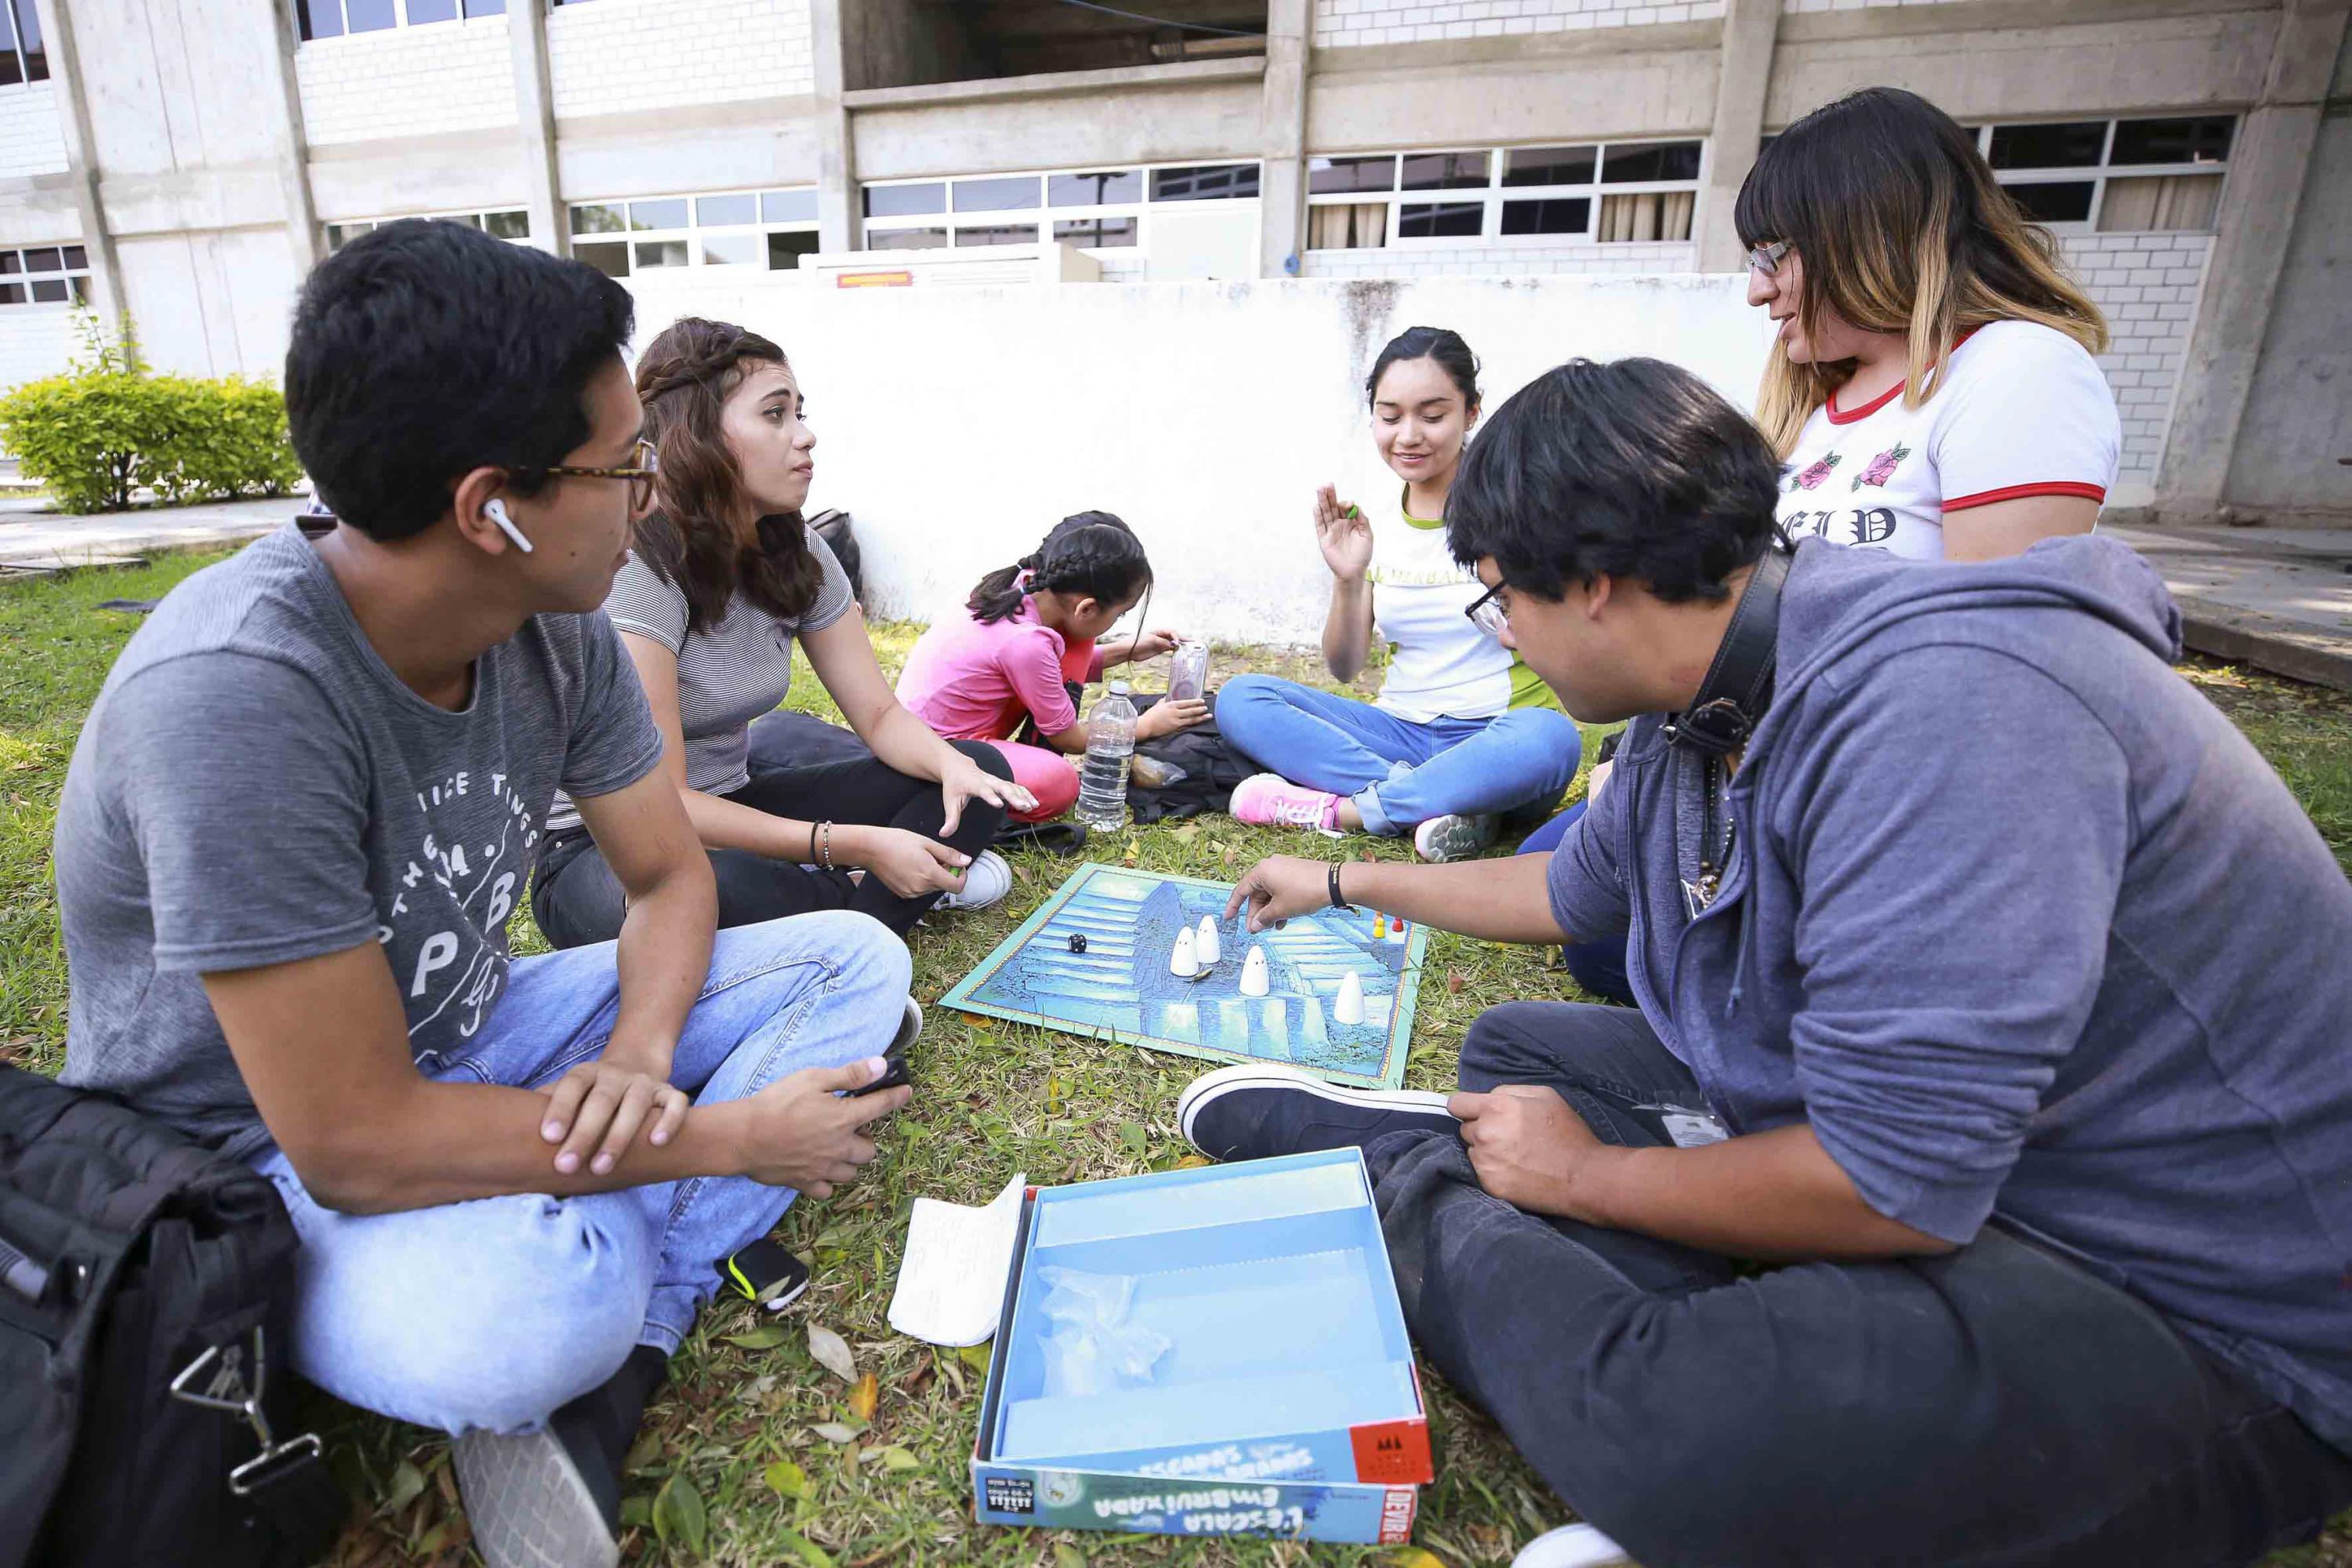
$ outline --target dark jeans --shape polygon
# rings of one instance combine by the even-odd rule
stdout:
[[[1562,963],[1573,979],[1588,994],[1627,1006],[1637,1005],[1626,972],[1627,938],[1622,934],[1584,942],[1570,942],[1561,944]],[[1587,802],[1579,801],[1538,827],[1519,846],[1518,854],[1551,854],[1586,810]]]
[[[1945,1258],[1797,1265],[1742,1279],[1723,1258],[1622,1232],[1527,1215],[1481,1191],[1458,1139],[1412,1132],[1379,1139],[1366,1152],[1405,1314],[1420,1347],[1455,1385],[1490,1412],[1553,1490],[1649,1568],[1885,1564],[2183,1568],[2241,1563],[2316,1533],[2331,1512],[2352,1504],[2352,1463],[2139,1300],[2052,1251],[1995,1228]],[[1461,1055],[1464,1089],[1530,1082],[1552,1087],[1609,1143],[1668,1142],[1650,1103],[1704,1104],[1690,1076],[1635,1012],[1588,1005],[1520,1004],[1490,1009],[1468,1031]]]
[[[779,816],[901,828],[942,842],[975,858],[992,842],[1003,821],[1003,809],[981,800],[968,802],[956,833],[941,840],[943,804],[938,784],[902,774],[870,755],[797,767],[769,768],[754,761],[749,784],[723,798]],[[825,871],[740,849],[708,850],[718,884],[719,926],[728,928],[820,910],[847,909],[870,914],[902,937],[937,900],[939,894],[904,899],[870,873],[854,881],[845,870]],[[621,884],[591,838],[583,830],[559,835],[542,857],[532,891],[532,910],[543,934],[558,949],[617,938],[626,908]],[[1010,780],[1010,766],[994,748],[976,742],[950,742],[992,776]]]

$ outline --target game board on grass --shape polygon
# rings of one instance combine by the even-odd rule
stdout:
[[[1232,884],[1087,862],[942,1000],[950,1008],[1213,1060],[1285,1062],[1344,1085],[1396,1088],[1402,1083],[1426,937],[1418,924],[1400,932],[1369,911],[1321,910],[1252,936],[1241,919],[1223,919]],[[1198,927],[1205,916],[1215,929],[1217,956],[1191,979],[1171,973],[1181,933],[1198,963]],[[1254,945],[1265,955],[1264,994],[1245,994],[1243,977]],[[1360,1022],[1340,1021],[1360,1010]]]

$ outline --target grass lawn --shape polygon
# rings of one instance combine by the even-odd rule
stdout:
[[[1175,1095],[1201,1064],[933,1011],[915,1063],[918,1099],[880,1132],[884,1158],[835,1200],[795,1205],[781,1233],[816,1269],[811,1292],[777,1324],[741,1304],[713,1306],[678,1357],[629,1466],[626,1555],[642,1563],[806,1563],[815,1568],[955,1562],[1081,1568],[1089,1562],[1276,1564],[1380,1563],[1408,1568],[1496,1563],[1566,1514],[1486,1420],[1430,1379],[1440,1477],[1423,1492],[1416,1551],[980,1529],[971,1521],[966,1467],[987,1352],[940,1351],[892,1334],[884,1321],[904,1224],[916,1194],[981,1203],[1016,1171],[1043,1184],[1170,1167],[1188,1152],[1171,1120]],[[137,617],[96,609],[101,599],[157,597],[206,559],[191,556],[141,570],[0,585],[0,1058],[54,1071],[63,1057],[67,990],[47,863],[53,814],[79,722]],[[359,1502],[338,1565],[473,1562],[442,1438],[317,1400],[337,1468]],[[2185,671],[2278,766],[2342,862],[2352,869],[2352,697],[2209,664]],[[1507,1000],[1577,995],[1540,952],[1433,934],[1408,1084],[1450,1089],[1460,1033],[1480,1009]],[[930,1005],[1051,891],[1067,863],[1017,856],[1015,892],[998,909],[934,921],[914,942],[917,996]],[[1263,853],[1302,847],[1297,836],[1250,829],[1223,817],[1141,830],[1097,845],[1096,858],[1229,879]],[[2318,1545],[2273,1558],[2272,1568],[2352,1568],[2352,1515]],[[845,1384],[810,1356],[804,1332],[814,1323],[838,1331],[853,1347],[860,1380]],[[1254,650],[1219,649],[1218,676],[1248,667],[1318,679],[1310,660]],[[898,624],[875,628],[886,668],[894,673],[917,628]],[[791,705],[835,718],[804,666]],[[525,905],[516,920],[519,951],[541,950]]]

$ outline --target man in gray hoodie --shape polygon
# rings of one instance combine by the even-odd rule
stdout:
[[[1407,1317],[1432,1360],[1496,1417],[1561,1498],[1648,1563],[2234,1563],[2315,1533],[2352,1492],[2352,887],[2280,780],[2232,726],[2174,673],[2179,618],[2153,572],[2113,541],[2068,538],[1996,564],[1925,566],[1811,542],[1790,556],[1773,537],[1778,459],[1754,427],[1686,372],[1634,360],[1559,366],[1505,405],[1465,461],[1447,509],[1451,545],[1493,590],[1474,608],[1590,723],[1632,718],[1611,787],[1553,855],[1435,866],[1265,861],[1239,884],[1254,928],[1341,899],[1486,939],[1548,942],[1626,932],[1636,1011],[1553,1003],[1497,1006],[1472,1026],[1454,1097],[1339,1090],[1286,1068],[1229,1068],[1189,1088],[1179,1114],[1202,1152],[1230,1160],[1356,1143],[1366,1152]]]

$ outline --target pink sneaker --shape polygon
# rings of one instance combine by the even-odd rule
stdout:
[[[1313,828],[1334,828],[1340,796],[1295,784],[1270,772],[1250,776],[1234,790],[1229,809],[1233,816],[1243,822],[1259,826],[1286,826]]]

